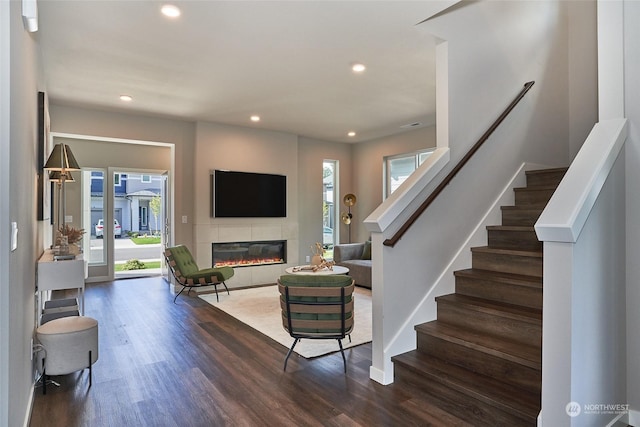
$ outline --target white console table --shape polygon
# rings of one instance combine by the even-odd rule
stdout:
[[[37,270],[37,291],[40,293],[47,291],[71,289],[76,289],[78,294],[79,313],[84,316],[84,299],[85,279],[88,275],[87,263],[83,258],[82,254],[78,254],[75,259],[67,260],[54,260],[54,254],[52,250],[46,250],[39,260]],[[44,303],[41,299],[41,310]]]

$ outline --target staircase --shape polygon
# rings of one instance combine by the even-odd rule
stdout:
[[[562,168],[527,172],[527,188],[515,188],[515,206],[502,206],[502,225],[488,227],[488,246],[472,248],[472,268],[455,272],[456,290],[454,294],[437,297],[437,320],[416,326],[418,349],[392,358],[395,368],[395,384],[405,385],[418,393],[431,403],[475,426],[535,426],[541,403],[542,288],[542,243],[537,240],[533,226],[566,171]]]

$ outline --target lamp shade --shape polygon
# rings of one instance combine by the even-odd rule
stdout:
[[[341,215],[341,219],[344,224],[348,225],[350,224],[352,219],[352,215],[349,213],[342,213]]]
[[[62,178],[64,175],[64,182],[75,182],[75,181],[71,173],[72,172],[61,172],[57,170],[53,170],[49,172],[49,179],[50,181],[58,183],[63,181]]]
[[[44,169],[63,172],[81,169],[78,164],[69,146],[63,143],[57,143],[54,147],[44,167]]]
[[[351,193],[344,195],[343,201],[346,206],[350,207],[355,205],[357,200],[355,195]]]

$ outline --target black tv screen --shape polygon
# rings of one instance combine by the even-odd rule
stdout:
[[[211,215],[215,217],[225,218],[270,217],[286,217],[286,176],[273,174],[255,173],[219,170],[215,170],[211,177],[212,198]]]

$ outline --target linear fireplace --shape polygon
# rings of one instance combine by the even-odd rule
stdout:
[[[286,240],[279,240],[277,241],[228,242],[222,243],[212,243],[212,263],[213,267],[219,267],[223,266],[238,267],[254,266],[286,263]]]

